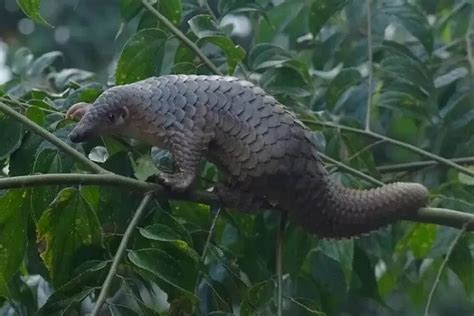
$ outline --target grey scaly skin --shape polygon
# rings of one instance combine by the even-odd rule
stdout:
[[[300,224],[309,231],[323,237],[348,237],[366,233],[405,217],[426,204],[428,193],[424,186],[414,183],[394,183],[366,191],[345,188],[333,182],[324,168],[310,137],[310,132],[286,108],[260,88],[247,81],[231,77],[209,76],[169,75],[148,79],[128,85],[114,87],[107,90],[89,107],[85,104],[74,105],[68,112],[68,116],[82,117],[70,136],[72,141],[79,142],[104,134],[114,134],[135,138],[171,151],[179,171],[172,174],[163,173],[159,175],[160,181],[174,190],[187,190],[195,180],[199,162],[204,158],[214,163],[226,175],[227,182],[215,185],[216,192],[226,206],[244,211],[251,211],[271,207],[287,212]]]

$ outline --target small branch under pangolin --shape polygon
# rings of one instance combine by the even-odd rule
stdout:
[[[43,175],[34,175],[11,177],[0,178],[0,189],[8,189],[32,187],[37,186],[60,185],[95,185],[114,186],[127,188],[145,192],[152,190],[158,192],[165,190],[162,186],[153,183],[143,182],[130,178],[114,174],[45,174]],[[467,213],[443,208],[432,208],[426,207],[420,209],[409,217],[403,219],[415,222],[434,224],[457,228],[462,228],[465,223],[470,221],[474,221],[474,214]],[[170,199],[194,202],[209,205],[219,203],[219,198],[213,193],[205,191],[197,191],[178,193],[167,191]],[[474,225],[471,224],[467,229],[469,231],[474,231]]]

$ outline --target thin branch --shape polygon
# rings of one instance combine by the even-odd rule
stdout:
[[[438,225],[451,227],[459,229],[463,229],[465,225],[467,231],[474,231],[474,214],[463,212],[442,208],[431,208],[425,207],[419,209],[414,213],[407,216],[402,219],[406,220],[421,223],[436,224]]]
[[[474,177],[474,171],[470,170],[455,163],[450,160],[423,150],[413,145],[387,137],[377,133],[347,126],[313,120],[300,120],[303,122],[308,124],[312,124],[326,127],[338,129],[340,130],[363,135],[376,139],[383,140],[399,147],[405,148],[411,151],[419,154],[423,156],[427,157],[440,163],[451,167],[461,172]]]
[[[120,186],[138,190],[145,192],[152,190],[159,192],[164,192],[168,195],[170,199],[189,201],[209,205],[220,203],[219,199],[213,192],[197,191],[179,193],[173,192],[156,184],[144,182],[118,175],[112,174],[101,174],[97,175],[91,174],[46,174],[42,175],[33,175],[13,177],[0,178],[0,189],[21,188],[37,186],[58,185],[64,184],[71,185],[103,185]],[[461,228],[466,222],[474,221],[474,214],[439,208],[420,208],[417,212],[404,219],[416,222],[428,223],[457,228]],[[470,224],[466,230],[474,230],[474,225]],[[348,173],[351,168],[346,165]]]
[[[4,97],[0,97],[0,101],[10,105],[12,104],[22,106],[28,108],[35,108],[48,113],[59,115],[63,117],[65,117],[65,113],[61,112],[57,110],[54,110],[41,107],[17,100],[13,99],[9,99]]]
[[[428,316],[430,306],[436,289],[441,277],[443,271],[445,267],[448,262],[452,252],[462,236],[466,230],[468,223],[466,223],[453,241],[452,242],[440,267],[437,274],[436,278],[430,292],[425,309],[424,316]]]
[[[12,118],[20,122],[27,128],[45,139],[74,158],[76,161],[80,162],[89,167],[90,170],[99,173],[110,173],[109,171],[101,167],[90,160],[78,151],[64,142],[53,134],[48,131],[27,118],[27,117],[19,113],[4,103],[0,102],[0,110]]]
[[[388,165],[378,166],[376,168],[380,173],[386,173],[408,171],[418,170],[419,169],[432,166],[440,165],[440,161],[429,160],[425,161],[419,161],[404,163]],[[474,164],[474,157],[463,157],[459,158],[448,159],[452,162],[459,164]]]
[[[177,28],[164,16],[158,11],[146,0],[141,0],[142,4],[154,15],[158,18],[158,20],[166,26],[172,33],[195,53],[201,60],[214,74],[219,75],[223,75],[220,71],[202,52],[190,39]]]
[[[200,258],[201,262],[201,263],[204,267],[204,262],[212,239],[213,233],[222,209],[221,205],[218,205],[218,207],[213,217],[212,218],[211,223],[204,247]],[[194,292],[196,296],[198,295],[198,291],[201,280],[202,274],[203,276],[203,271],[200,269],[197,277],[194,289]],[[212,203],[210,206],[211,212],[212,210]]]
[[[207,238],[204,246],[203,251],[201,255],[201,261],[204,262],[211,240],[212,240],[213,232],[217,223],[217,221],[221,212],[222,207],[219,205],[212,219]]]
[[[277,284],[278,289],[277,302],[277,316],[283,316],[283,246],[284,234],[286,226],[287,220],[287,213],[283,211],[280,215],[280,224],[277,230],[276,241],[276,262]]]
[[[368,93],[366,113],[365,130],[370,132],[370,124],[371,114],[370,110],[372,102],[373,84],[373,60],[372,37],[372,19],[371,0],[366,0],[367,10],[367,37],[368,59]]]
[[[216,195],[210,192],[199,191],[187,192],[174,192],[155,183],[143,182],[134,179],[111,173],[107,174],[60,174],[45,174],[10,177],[0,178],[0,189],[23,188],[27,187],[53,185],[106,185],[124,187],[144,192],[149,191],[164,192],[168,195],[170,199],[190,201],[205,204],[212,204],[220,201]]]
[[[469,22],[465,36],[466,49],[467,53],[467,58],[470,65],[471,70],[471,74],[474,74],[474,60],[473,43],[471,37],[473,36],[474,30],[474,13],[472,12],[474,9],[474,5],[472,5]]]
[[[346,165],[322,153],[318,153],[324,160],[329,162],[337,166],[339,169],[347,172],[365,180],[375,185],[379,185],[380,186],[384,185],[384,183],[372,177]]]
[[[108,292],[112,284],[113,279],[117,271],[120,262],[125,252],[128,243],[141,216],[152,198],[153,194],[149,192],[145,194],[145,195],[137,209],[122,238],[116,253],[113,260],[111,267],[108,272],[107,276],[102,286],[100,293],[93,310],[91,314],[93,316],[99,315],[102,306],[108,294]]]

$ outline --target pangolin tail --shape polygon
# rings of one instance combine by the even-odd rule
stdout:
[[[315,232],[322,237],[350,237],[368,233],[372,231],[406,217],[414,212],[421,207],[426,205],[428,197],[428,191],[423,185],[416,183],[407,183],[399,182],[368,190],[357,190],[345,188],[331,181],[329,181],[328,194],[324,209],[322,212],[322,217],[318,224]]]

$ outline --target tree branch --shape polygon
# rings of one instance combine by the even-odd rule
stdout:
[[[62,174],[58,174],[46,174],[9,177],[0,178],[0,189],[7,189],[51,185],[107,185],[127,188],[145,192],[149,191],[164,192],[172,199],[179,200],[191,201],[204,204],[210,204],[219,202],[218,196],[210,192],[186,192],[180,193],[171,191],[158,184],[146,182],[142,182],[134,179],[111,173],[107,174]]]
[[[222,73],[201,51],[190,39],[177,28],[164,16],[158,11],[146,0],[141,0],[142,4],[154,15],[158,18],[158,20],[162,23],[180,40],[193,51],[201,60],[214,74],[218,75],[222,75]]]
[[[463,173],[474,177],[474,171],[473,171],[461,166],[450,160],[423,150],[413,145],[384,136],[380,134],[369,131],[351,127],[337,124],[313,120],[300,120],[307,124],[312,124],[326,127],[333,128],[349,132],[364,135],[376,139],[383,140],[396,146],[404,148],[421,155],[427,157],[440,163],[451,167]]]
[[[120,262],[125,252],[127,245],[140,218],[147,206],[151,200],[153,195],[150,191],[144,195],[144,196],[133,216],[120,242],[119,246],[112,262],[111,268],[109,270],[105,280],[102,286],[100,293],[93,310],[91,314],[93,316],[99,315],[100,310],[107,296],[109,290],[112,284],[113,279],[117,271]]]
[[[109,171],[101,167],[90,160],[78,151],[64,142],[53,134],[48,131],[42,127],[33,122],[23,115],[14,110],[4,103],[0,102],[0,110],[12,118],[20,122],[27,128],[45,139],[74,158],[75,160],[84,164],[92,171],[99,173],[110,173]]]
[[[170,199],[177,200],[184,200],[209,205],[221,202],[213,192],[195,191],[179,193],[173,192],[157,184],[145,182],[141,182],[137,180],[114,174],[101,174],[97,175],[91,174],[45,174],[43,175],[34,175],[0,178],[0,189],[20,188],[37,186],[56,185],[107,185],[125,187],[145,192],[152,191],[166,193]],[[467,230],[474,230],[474,214],[439,208],[427,208],[421,208],[415,213],[403,219],[410,221],[435,224],[457,228],[461,228],[467,222],[472,221]],[[353,169],[347,166],[345,167]]]

